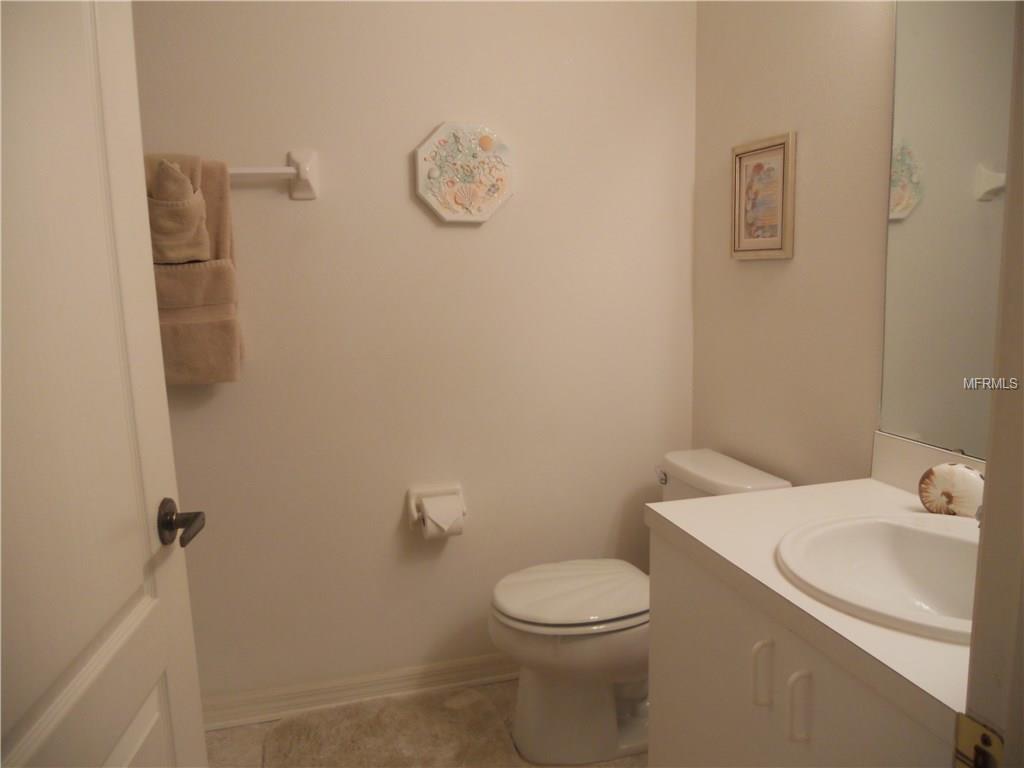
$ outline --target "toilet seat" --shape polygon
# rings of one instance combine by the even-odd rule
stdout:
[[[494,618],[505,625],[530,633],[549,635],[577,635],[615,632],[649,622],[649,580],[647,575],[631,564],[618,559],[589,559],[566,561],[535,566],[510,574],[497,583],[493,595]]]
[[[493,608],[492,614],[496,620],[507,626],[528,633],[540,635],[554,635],[561,636],[599,634],[620,631],[649,623],[649,611],[613,620],[590,624],[543,624],[521,621],[506,615]]]

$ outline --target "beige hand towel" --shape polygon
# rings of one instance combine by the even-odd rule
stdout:
[[[184,174],[178,164],[162,159],[158,163],[152,187],[149,191],[150,197],[158,201],[177,201],[189,199],[197,190],[193,185],[189,177]]]
[[[162,160],[177,165],[180,170],[190,181],[193,189],[200,189],[202,185],[202,160],[198,156],[179,154],[153,154],[145,156],[144,161],[147,190],[152,190],[155,185],[156,174]]]
[[[234,261],[230,201],[230,180],[229,169],[225,163],[214,161],[203,161],[201,169],[202,182],[201,187],[206,200],[207,212],[207,224],[211,245],[211,254],[213,259],[224,259]]]
[[[184,174],[178,164],[161,158],[153,174],[148,199],[149,215],[154,262],[160,264],[175,264],[210,260],[211,256],[210,241],[206,226],[207,208],[202,190],[193,188],[190,178]]]
[[[185,263],[155,265],[157,293],[166,381],[171,385],[191,385],[238,381],[241,355],[241,336],[236,313],[237,300],[230,207],[228,170],[225,164],[183,155],[164,155],[146,157],[147,189],[156,190],[161,158],[179,165],[181,172],[203,195],[206,212],[204,228],[208,235],[210,260]],[[180,179],[170,179],[170,195],[182,189]]]

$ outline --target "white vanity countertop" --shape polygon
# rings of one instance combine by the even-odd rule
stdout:
[[[926,515],[915,495],[872,479],[865,479],[743,494],[671,501],[649,504],[644,518],[654,534],[697,541],[893,670],[955,712],[964,712],[968,672],[969,646],[920,637],[859,619],[819,602],[788,581],[775,562],[775,548],[782,535],[803,523],[863,516],[875,513],[915,511]]]

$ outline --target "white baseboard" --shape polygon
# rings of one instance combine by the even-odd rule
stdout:
[[[263,722],[327,707],[390,695],[511,680],[517,676],[518,669],[511,659],[503,654],[491,654],[452,661],[399,669],[324,683],[304,686],[295,686],[203,696],[203,711],[206,730],[215,730],[240,725]]]

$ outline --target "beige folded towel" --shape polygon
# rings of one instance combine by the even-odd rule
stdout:
[[[186,200],[199,190],[193,184],[190,178],[184,174],[178,164],[162,158],[158,164],[154,176],[152,186],[149,190],[149,196],[159,201],[173,201]]]
[[[147,191],[154,188],[157,171],[162,161],[175,164],[191,183],[193,189],[200,189],[202,185],[202,160],[198,156],[179,154],[153,154],[145,156],[144,161]]]
[[[190,178],[184,174],[178,164],[161,159],[156,167],[148,193],[149,218],[154,262],[160,264],[174,264],[209,260],[211,256],[210,243],[206,225],[207,209],[202,189],[194,189]]]
[[[155,265],[157,295],[166,380],[169,384],[190,385],[238,381],[241,355],[241,336],[236,313],[237,300],[230,205],[230,180],[226,164],[184,155],[146,156],[147,186],[151,194],[159,189],[166,190],[165,194],[179,194],[183,187],[181,179],[173,176],[158,183],[162,160],[178,165],[181,173],[202,194],[205,204],[204,228],[208,236],[209,259],[183,263],[159,263]]]
[[[234,261],[230,203],[230,177],[227,165],[223,162],[203,161],[201,169],[201,187],[205,197],[207,209],[207,224],[211,245],[211,254],[213,259],[225,259]]]
[[[226,258],[204,262],[178,265],[156,265],[156,284],[158,305],[160,309],[179,309],[224,304],[237,304],[234,264]]]
[[[188,385],[220,383],[237,381],[240,367],[241,348],[239,342],[239,329],[234,305],[223,304],[176,310],[161,310],[160,328],[166,380],[170,385]]]

